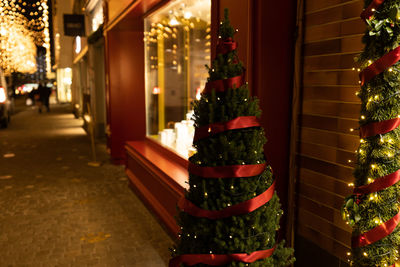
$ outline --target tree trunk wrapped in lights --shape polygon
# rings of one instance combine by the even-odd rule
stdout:
[[[174,257],[170,262],[170,267],[181,266],[288,266],[294,261],[292,249],[284,248],[284,242],[277,244],[275,238],[282,212],[278,198],[274,190],[274,181],[271,167],[266,165],[263,149],[266,140],[264,132],[257,119],[261,114],[257,99],[250,97],[248,88],[244,81],[244,69],[242,63],[238,60],[236,50],[237,44],[233,39],[235,31],[230,24],[227,10],[225,10],[225,18],[220,27],[217,56],[209,70],[209,78],[200,100],[195,102],[194,115],[196,130],[193,143],[198,152],[189,159],[189,189],[186,193],[186,197],[179,202],[180,212],[178,222],[181,227],[180,240],[172,253]]]
[[[400,237],[400,229],[398,225],[400,221],[399,205],[400,191],[399,181],[400,175],[400,116],[400,0],[365,0],[366,9],[362,12],[361,17],[367,22],[367,31],[363,38],[365,48],[358,60],[361,66],[360,78],[361,88],[358,94],[362,103],[360,119],[360,145],[357,151],[357,163],[354,173],[355,178],[353,195],[346,199],[343,209],[343,217],[353,229],[352,244],[352,251],[348,253],[351,266],[394,266],[399,259]]]

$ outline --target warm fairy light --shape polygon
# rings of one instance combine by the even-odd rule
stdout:
[[[355,130],[352,128],[350,128],[350,132],[353,132]]]
[[[189,19],[193,16],[191,12],[189,11],[185,11],[184,13],[184,17],[185,19]]]
[[[363,150],[361,149],[359,149],[359,153],[363,153]]]
[[[349,163],[351,163],[353,161],[349,159],[348,162]]]
[[[369,198],[369,200],[372,200],[370,201],[378,199],[378,195],[375,193],[376,194],[371,194]]]
[[[353,187],[354,185],[354,183],[349,183],[348,185],[349,187]]]
[[[368,183],[372,183],[373,181],[373,179],[372,178],[368,178]]]
[[[389,157],[393,157],[393,154],[390,152],[388,152],[387,155]]]
[[[365,118],[365,116],[363,115],[361,115],[361,119],[364,120]]]
[[[372,62],[371,60],[368,60],[368,63],[369,65],[373,63]]]
[[[375,95],[374,98],[376,100],[380,99],[379,98],[379,95]]]
[[[374,169],[377,167],[375,164],[371,164],[371,168]]]
[[[0,103],[4,103],[7,99],[5,89],[2,87],[0,87]]]
[[[388,71],[391,72],[394,70],[391,68],[389,68]]]
[[[383,143],[384,143],[384,139],[382,138],[380,138],[380,142]]]
[[[359,92],[355,92],[355,95],[358,96],[359,94]]]
[[[351,254],[351,252],[347,252],[347,255],[350,256]]]
[[[363,255],[366,257],[369,255],[365,252],[363,252]]]
[[[43,18],[44,26],[43,35],[44,35],[42,47],[46,48],[46,70],[48,73],[51,72],[51,59],[50,52],[51,54],[50,45],[50,41],[49,22],[49,8],[45,0],[42,0],[41,5],[43,9]]]
[[[174,17],[170,19],[169,24],[171,26],[176,26],[180,24],[176,18]]]
[[[360,139],[360,143],[364,143],[365,142],[364,139]]]
[[[352,69],[354,72],[356,70],[354,66]]]
[[[2,0],[0,6],[0,67],[4,69],[8,73],[16,71],[26,73],[32,73],[36,72],[36,46],[43,46],[46,50],[46,67],[49,72],[51,68],[50,55],[49,12],[49,8],[45,0],[40,0],[34,3],[28,1]],[[27,14],[25,10],[32,10],[31,14]],[[36,16],[28,19],[27,15]]]

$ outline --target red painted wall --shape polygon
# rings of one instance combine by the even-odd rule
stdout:
[[[289,170],[290,128],[291,123],[293,80],[295,31],[296,7],[295,1],[275,1],[272,6],[270,1],[260,0],[254,0],[253,13],[253,66],[252,70],[253,78],[253,94],[260,98],[260,105],[263,112],[261,120],[262,124],[265,129],[268,141],[265,147],[265,152],[269,163],[272,167],[277,181],[277,190],[283,206],[283,210],[286,210],[288,188]],[[281,225],[285,225],[285,217],[281,220]]]
[[[133,31],[111,30],[107,32],[107,56],[109,77],[108,100],[108,120],[110,125],[111,135],[109,138],[109,146],[112,160],[117,163],[121,163],[125,161],[125,154],[124,145],[126,141],[142,139],[145,137],[145,99],[144,76],[144,56],[143,31]]]

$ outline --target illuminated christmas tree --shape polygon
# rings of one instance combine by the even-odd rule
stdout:
[[[365,48],[358,60],[361,66],[360,78],[361,89],[358,95],[361,100],[360,131],[360,145],[357,151],[357,163],[354,173],[355,178],[353,195],[346,199],[343,209],[343,217],[353,229],[352,244],[352,251],[348,253],[351,266],[394,266],[399,257],[400,237],[400,230],[398,226],[400,219],[399,207],[400,187],[398,182],[400,178],[400,124],[400,66],[398,62],[400,58],[400,0],[375,1],[365,0],[366,7],[361,16],[367,22],[367,30],[363,38]]]
[[[266,140],[264,131],[257,119],[261,113],[258,104],[258,100],[250,96],[247,84],[244,81],[244,67],[237,57],[237,44],[233,39],[235,31],[230,24],[227,10],[225,10],[225,18],[220,26],[217,56],[209,70],[209,78],[200,100],[195,102],[194,115],[196,130],[193,144],[198,152],[189,159],[189,189],[186,193],[186,198],[180,201],[179,206],[181,210],[178,220],[181,230],[179,243],[174,249],[170,266],[288,266],[294,261],[292,249],[284,248],[284,242],[276,243],[276,232],[279,228],[279,221],[282,214],[278,197],[274,190],[274,179],[271,167],[267,166],[263,150]]]

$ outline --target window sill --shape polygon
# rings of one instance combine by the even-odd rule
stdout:
[[[170,232],[175,236],[179,232],[179,228],[175,221],[176,211],[176,205],[178,201],[184,194],[184,189],[188,187],[187,182],[188,176],[187,165],[188,161],[182,158],[173,152],[151,140],[145,139],[146,140],[126,142],[125,149],[127,154],[126,173],[131,183],[133,189],[146,205],[155,213]]]

